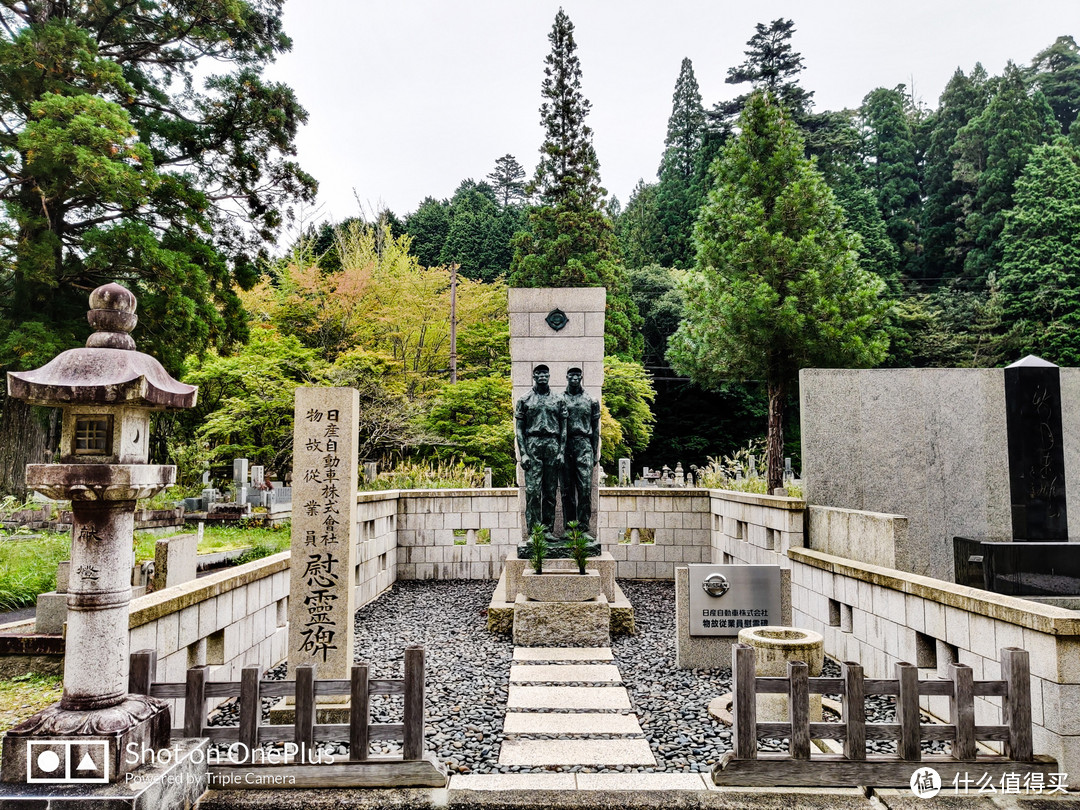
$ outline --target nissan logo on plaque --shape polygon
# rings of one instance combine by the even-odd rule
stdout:
[[[782,624],[780,598],[780,567],[775,565],[723,565],[689,564],[689,586],[690,636],[737,636],[740,629]]]

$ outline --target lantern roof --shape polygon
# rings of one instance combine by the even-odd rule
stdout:
[[[65,351],[39,369],[23,372],[8,372],[8,395],[34,405],[55,406],[82,404],[131,406],[155,409],[192,408],[195,404],[198,388],[174,380],[155,358],[136,350],[136,344],[130,333],[137,323],[135,296],[123,286],[113,283],[95,289],[90,296],[90,310],[86,318],[95,331],[88,339],[85,347]]]

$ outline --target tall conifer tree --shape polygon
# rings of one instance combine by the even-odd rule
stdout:
[[[655,261],[664,266],[689,267],[693,259],[692,228],[701,196],[697,173],[705,126],[705,114],[698,85],[690,58],[683,58],[673,97],[672,113],[669,118],[664,154],[658,174],[660,183],[657,192],[658,215],[664,234]]]
[[[573,23],[560,8],[549,36],[551,51],[545,59],[540,116],[545,132],[538,169],[530,188],[542,205],[529,211],[528,230],[515,236],[515,251],[511,269],[511,285],[520,287],[603,286],[607,288],[607,313],[605,327],[605,351],[635,360],[640,357],[643,343],[639,330],[640,317],[622,282],[622,269],[612,221],[605,215],[605,190],[600,186],[599,164],[592,142],[592,130],[584,122],[591,106],[580,90],[581,68],[577,55]]]

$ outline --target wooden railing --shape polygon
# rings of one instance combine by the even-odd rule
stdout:
[[[294,680],[263,680],[260,666],[244,666],[239,682],[208,681],[208,667],[189,668],[185,683],[154,682],[156,651],[142,650],[131,655],[129,692],[165,699],[184,700],[183,727],[172,728],[172,736],[207,739],[219,743],[240,743],[248,755],[267,742],[294,742],[300,752],[312,752],[319,741],[349,741],[348,764],[379,766],[351,770],[361,777],[337,777],[325,772],[314,780],[314,786],[357,786],[420,785],[439,780],[431,774],[438,770],[441,781],[436,787],[446,783],[438,765],[424,757],[424,648],[416,645],[405,648],[404,679],[371,679],[367,663],[352,666],[349,679],[316,679],[315,664],[296,666]],[[372,695],[400,695],[404,697],[404,714],[402,723],[371,723],[370,700]],[[207,698],[237,698],[240,718],[238,726],[208,726]],[[262,724],[262,698],[294,698],[294,721],[292,725]],[[328,696],[348,697],[349,723],[317,723],[318,698]],[[401,757],[371,757],[369,748],[374,741],[402,741]],[[226,769],[269,767],[255,763],[239,763],[230,758]],[[280,766],[296,777],[311,763]],[[394,763],[433,766],[394,770]],[[363,779],[377,774],[372,784]]]
[[[809,677],[805,662],[789,662],[787,677],[755,677],[755,648],[740,643],[733,646],[733,752],[725,755],[712,774],[717,784],[758,785],[845,785],[908,786],[912,772],[924,762],[935,768],[945,780],[964,771],[998,773],[1054,772],[1056,764],[1051,758],[1033,756],[1029,658],[1027,650],[1007,647],[1001,651],[1002,680],[974,680],[970,665],[950,663],[946,679],[919,680],[917,666],[897,662],[894,679],[866,679],[860,664],[845,661],[839,678]],[[842,715],[840,723],[810,722],[809,694],[841,694]],[[756,694],[787,694],[789,722],[756,722]],[[865,713],[866,695],[896,696],[896,723],[867,723]],[[919,700],[924,695],[949,696],[948,724],[921,723]],[[996,697],[1002,700],[1001,725],[975,725],[975,696]],[[898,753],[892,755],[866,755],[867,740],[896,740]],[[843,753],[812,756],[812,740],[843,740]],[[789,739],[787,754],[758,753],[758,739]],[[922,754],[923,741],[946,741],[952,744],[950,756]],[[1004,756],[978,755],[978,741],[1003,742]]]

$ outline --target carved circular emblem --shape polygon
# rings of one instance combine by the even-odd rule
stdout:
[[[551,311],[547,316],[545,320],[548,325],[555,331],[559,331],[566,326],[569,321],[568,317],[561,309],[557,308]]]
[[[730,587],[729,583],[724,575],[717,573],[713,573],[705,578],[702,584],[703,590],[712,597],[722,597],[727,593]]]

